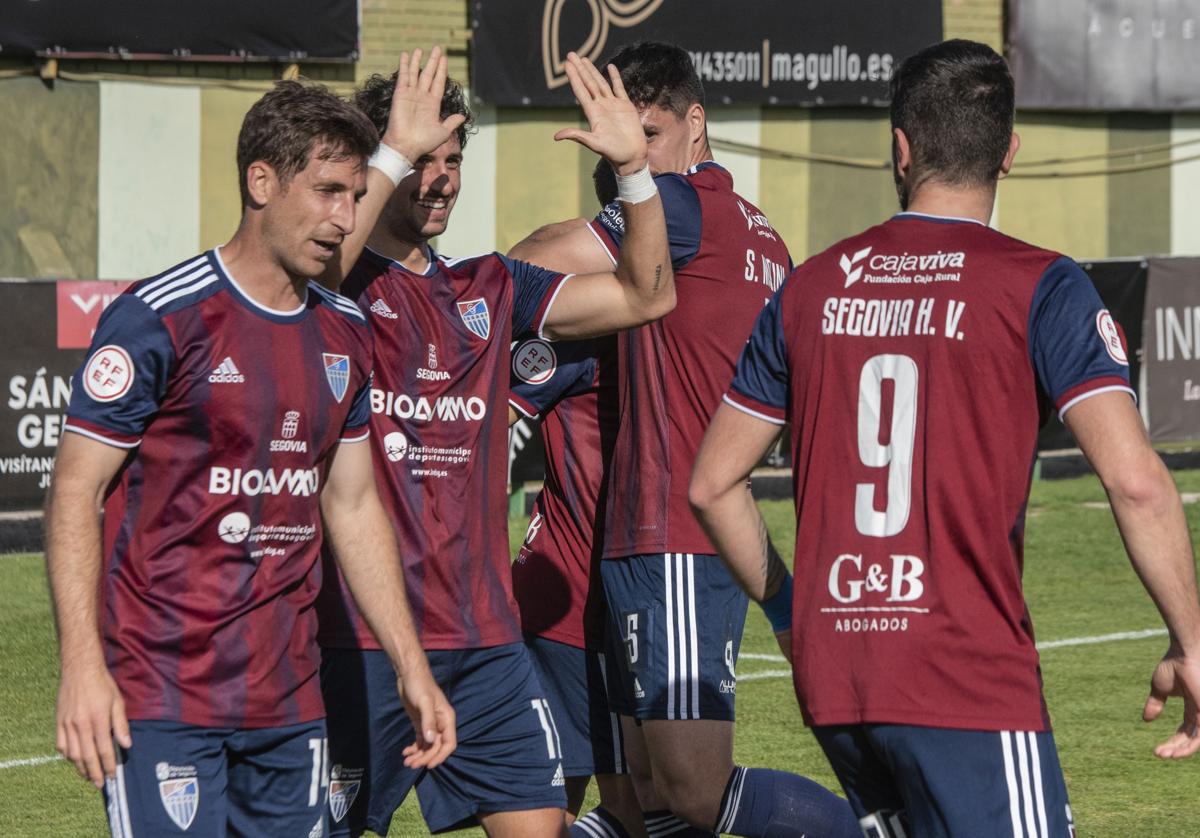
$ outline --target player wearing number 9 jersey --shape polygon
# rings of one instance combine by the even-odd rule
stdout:
[[[1200,625],[1188,542],[1174,485],[1146,441],[1128,383],[1128,364],[1123,339],[1084,272],[1070,259],[987,228],[998,176],[1008,170],[1019,143],[1012,130],[1013,88],[1005,61],[984,45],[952,40],[909,58],[894,81],[892,111],[898,186],[905,213],[831,247],[796,270],[761,315],[697,460],[691,499],[721,553],[780,629],[793,616],[791,650],[796,695],[869,835],[1072,836],[1072,820],[1043,698],[1032,624],[1022,594],[1023,530],[1039,425],[1053,407],[1069,426],[1109,490],[1127,544],[1174,634],[1194,643]],[[791,427],[797,523],[794,594],[743,481],[786,422]],[[1199,687],[1194,664],[1178,666]]]

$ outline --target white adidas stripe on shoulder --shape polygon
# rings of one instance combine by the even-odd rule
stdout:
[[[157,283],[152,287],[139,288],[135,293],[148,304],[153,305],[155,301],[172,294],[181,288],[190,285],[200,279],[215,276],[210,266],[206,263],[196,266],[191,270],[181,274],[164,283]]]
[[[349,299],[314,282],[309,282],[310,287],[323,299],[344,313],[352,316],[362,322],[366,322],[366,317],[358,307]]]
[[[210,272],[197,281],[179,288],[168,294],[152,302],[147,301],[151,308],[155,311],[159,310],[167,304],[179,298],[187,296],[219,281],[217,274]]]
[[[203,254],[178,266],[158,277],[147,281],[136,293],[141,294],[152,291],[185,273],[192,271],[207,262],[207,256]]]

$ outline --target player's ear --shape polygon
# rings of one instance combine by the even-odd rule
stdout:
[[[906,175],[912,164],[912,154],[908,138],[902,129],[893,127],[894,159],[894,165],[897,173],[901,178]]]
[[[279,182],[277,174],[272,166],[264,161],[253,161],[248,167],[246,174],[246,183],[247,193],[256,206],[263,206],[278,190]]]
[[[1007,176],[1010,171],[1017,152],[1019,151],[1020,143],[1019,135],[1014,131],[1011,136],[1009,148],[1001,164],[998,178],[1002,179]]]
[[[685,116],[689,130],[689,136],[692,143],[698,142],[704,139],[705,133],[706,115],[703,106],[698,103],[694,103],[688,109]]]

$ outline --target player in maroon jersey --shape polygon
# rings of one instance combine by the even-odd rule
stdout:
[[[609,699],[622,717],[626,753],[649,835],[710,834],[716,827],[742,835],[765,834],[786,819],[798,834],[857,834],[848,805],[827,790],[794,775],[735,767],[732,758],[736,658],[747,602],[691,514],[685,493],[695,450],[733,372],[735,361],[759,311],[787,272],[790,260],[784,243],[760,211],[733,191],[732,177],[713,161],[707,140],[702,87],[687,53],[672,45],[647,43],[624,49],[613,58],[639,111],[663,199],[679,296],[678,308],[660,321],[619,335],[619,422],[609,473],[601,571],[609,616],[610,658],[620,662]],[[590,225],[565,222],[539,232],[516,251],[525,259],[567,270],[593,270],[615,259],[624,242],[621,207],[611,203]],[[543,575],[542,597],[537,595],[537,580],[529,579],[529,609],[548,616],[556,605]]]
[[[327,753],[314,604],[322,577],[317,555],[323,532],[360,607],[393,663],[404,702],[421,721],[407,756],[411,766],[434,767],[454,748],[454,715],[432,678],[407,606],[394,537],[375,488],[368,437],[371,349],[367,320],[351,302],[312,283],[355,222],[356,199],[364,192],[365,162],[378,137],[359,112],[323,89],[284,81],[249,109],[237,143],[243,206],[241,224],[230,242],[133,286],[106,310],[76,380],[47,505],[47,566],[60,642],[61,674],[57,711],[57,747],[92,783],[103,785],[112,835],[153,834],[325,834]],[[402,97],[415,96],[406,80]]]
[[[331,791],[332,835],[386,830],[395,809],[415,784],[427,824],[436,832],[477,819],[491,835],[559,835],[565,828],[561,744],[554,717],[523,645],[511,584],[506,501],[508,372],[513,338],[532,333],[549,340],[605,333],[659,317],[675,304],[660,200],[645,163],[645,141],[635,113],[614,73],[611,86],[593,66],[571,55],[568,73],[591,130],[565,129],[556,137],[577,140],[607,156],[617,170],[621,199],[630,218],[631,251],[617,267],[569,277],[495,254],[447,260],[433,252],[427,241],[444,230],[457,195],[465,132],[448,138],[439,148],[416,159],[415,172],[394,171],[397,182],[360,257],[344,246],[341,265],[354,264],[341,287],[373,321],[376,362],[372,426],[380,457],[376,474],[398,535],[415,619],[438,681],[445,685],[458,713],[460,748],[441,769],[424,775],[398,765],[406,717],[379,675],[388,663],[332,577],[322,603],[323,686],[330,709],[331,754],[339,786]],[[389,115],[390,82],[376,77],[355,98],[379,127],[385,145],[402,141],[406,126]],[[466,113],[463,97],[452,88],[443,106],[446,113]]]
[[[1169,694],[1185,698],[1184,724],[1156,752],[1177,759],[1199,750],[1200,618],[1191,545],[1179,497],[1169,474],[1149,444],[1129,386],[1126,346],[1085,273],[1065,256],[1008,238],[988,227],[999,178],[1008,172],[1019,145],[1013,130],[1014,86],[1005,61],[985,44],[950,40],[909,57],[891,81],[894,167],[902,213],[817,255],[799,267],[761,315],[697,460],[690,493],[699,517],[751,597],[762,602],[778,631],[791,626],[795,687],[804,713],[870,836],[1074,836],[1074,827],[1044,700],[1031,620],[1022,595],[1023,529],[1039,424],[1054,407],[1101,478],[1132,562],[1170,629],[1170,647],[1155,673],[1144,717],[1156,718]],[[746,485],[746,477],[787,422],[791,428],[797,520],[794,590]]]

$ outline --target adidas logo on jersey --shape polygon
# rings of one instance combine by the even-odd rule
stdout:
[[[207,380],[211,383],[245,383],[245,377],[238,369],[231,357],[226,356],[219,366],[213,370]]]
[[[375,314],[384,318],[394,320],[398,318],[397,314],[393,312],[384,300],[381,298],[374,301],[370,307],[370,311]]]
[[[561,787],[565,785],[565,780],[562,765],[563,764],[559,763],[554,774],[551,784],[552,787]]]

